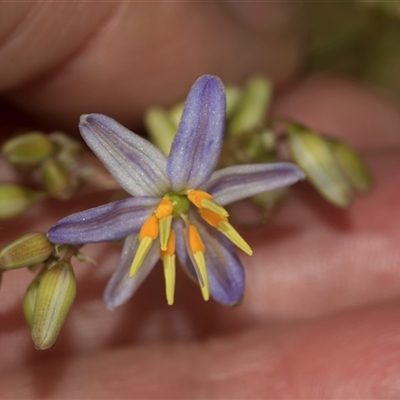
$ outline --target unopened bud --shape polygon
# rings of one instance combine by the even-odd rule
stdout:
[[[177,131],[177,129],[167,111],[160,108],[151,108],[146,112],[144,122],[147,129],[152,142],[166,155],[168,155],[170,151],[171,145]]]
[[[55,266],[45,273],[38,287],[32,320],[31,333],[34,344],[37,349],[42,350],[49,348],[53,346],[65,321],[76,294],[76,281],[72,267],[69,262],[59,261]]]
[[[33,190],[18,185],[10,184],[4,184],[0,186],[0,220],[9,219],[15,217],[19,215],[28,209],[40,196]]]
[[[228,119],[232,116],[233,116],[236,109],[240,102],[241,96],[242,96],[242,92],[240,88],[233,86],[230,85],[225,87],[226,101],[226,118]]]
[[[82,148],[81,144],[77,141],[73,139],[69,136],[62,132],[52,132],[49,136],[54,143],[57,147],[57,153],[56,157],[57,161],[65,170],[69,170],[73,168],[76,164],[80,151],[81,153]]]
[[[263,125],[265,117],[267,113],[272,94],[272,85],[270,81],[260,77],[257,77],[250,80],[244,90],[238,105],[235,109],[235,112],[228,124],[227,131],[229,135],[236,136],[247,131],[258,128]]]
[[[287,140],[290,152],[294,161],[299,165],[313,185],[326,200],[339,207],[348,207],[352,201],[354,192],[351,184],[347,178],[342,172],[327,141],[314,132],[294,124],[289,124],[287,134]]]
[[[34,309],[36,301],[38,289],[40,283],[39,281],[35,279],[28,287],[25,293],[23,300],[23,304],[22,304],[24,316],[26,320],[29,327],[33,326],[32,325]]]
[[[8,270],[27,267],[41,263],[50,257],[54,249],[54,245],[50,242],[48,240],[45,233],[36,232],[27,234],[17,239],[0,249],[0,269],[4,270]]]
[[[71,176],[61,164],[55,160],[47,160],[42,166],[42,175],[43,183],[47,190],[50,195],[58,199],[62,199],[64,200],[70,198],[73,192],[74,188],[73,180]]]
[[[329,142],[335,157],[344,174],[346,175],[358,192],[366,192],[372,187],[372,178],[366,166],[356,151],[347,144],[341,141],[332,138]]]
[[[181,102],[172,107],[168,112],[168,114],[176,130],[177,130],[181,119],[184,107],[184,102]]]
[[[6,160],[13,165],[19,167],[34,167],[39,165],[43,161],[54,153],[55,147],[51,140],[45,135],[39,132],[30,132],[32,133],[23,134],[16,137],[12,138],[5,143],[2,148],[2,152]]]

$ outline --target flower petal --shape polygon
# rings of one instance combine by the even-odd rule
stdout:
[[[109,281],[104,292],[103,298],[108,308],[112,309],[124,304],[136,291],[155,265],[159,257],[159,245],[157,241],[154,242],[139,270],[133,278],[128,277],[131,264],[138,247],[137,233],[127,237],[123,247],[119,264]]]
[[[242,298],[245,285],[245,277],[242,265],[235,251],[233,244],[224,236],[215,229],[206,225],[199,221],[196,225],[205,246],[205,258],[207,269],[210,288],[210,295],[216,301],[225,305],[233,306],[240,302]]]
[[[158,197],[140,197],[138,198],[129,198],[114,202],[71,215],[59,221],[51,227],[47,235],[50,241],[54,243],[73,244],[94,243],[120,239],[140,230],[143,223],[151,214],[160,200]]]
[[[240,261],[236,254],[232,243],[215,229],[205,225],[195,213],[191,213],[190,218],[190,222],[196,225],[205,246],[205,257],[211,296],[216,301],[225,305],[236,305],[241,299],[243,294],[245,283],[244,271]],[[176,251],[180,262],[193,281],[198,282],[195,270],[186,249],[184,238],[183,226],[176,227]]]
[[[258,194],[283,187],[294,183],[305,178],[304,174],[295,164],[284,162],[280,163],[240,165],[229,167],[216,171],[212,176],[209,182],[204,186],[204,190],[213,195],[214,201],[221,205],[226,205],[239,200]]]
[[[225,94],[223,85],[219,78],[212,76],[206,75],[201,77],[196,81],[188,95],[177,133],[173,142],[167,164],[167,173],[173,190],[178,192],[184,189],[195,188],[207,181],[215,168],[221,150],[225,123]]]
[[[124,189],[133,196],[160,195],[164,194],[167,190],[169,185],[166,174],[166,158],[162,152],[148,141],[132,132],[114,120],[104,115],[98,114],[90,114],[81,116],[79,127],[83,138],[89,146],[102,162],[120,185]]]

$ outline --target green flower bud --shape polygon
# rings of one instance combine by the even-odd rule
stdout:
[[[51,139],[55,144],[57,148],[57,153],[55,158],[61,167],[65,170],[69,170],[75,167],[77,160],[82,149],[81,144],[64,133],[62,132],[54,132],[49,135]]]
[[[0,186],[0,220],[10,219],[19,215],[25,211],[34,203],[38,200],[40,196],[34,191],[30,189],[20,186],[12,184],[4,184]]]
[[[372,178],[366,166],[356,151],[347,144],[341,141],[332,138],[329,143],[339,165],[344,173],[358,192],[366,192],[372,187]]]
[[[72,194],[74,189],[74,185],[73,180],[71,176],[60,163],[55,160],[50,159],[45,162],[42,166],[41,170],[43,183],[47,190],[49,194],[58,199],[64,200],[70,198]]]
[[[227,128],[228,135],[236,136],[247,131],[258,128],[263,125],[265,117],[267,113],[272,94],[272,85],[270,81],[260,77],[257,77],[250,80],[244,90],[239,103],[235,109]]]
[[[31,334],[35,347],[40,350],[44,350],[53,346],[65,321],[76,294],[76,281],[72,267],[69,262],[59,261],[55,266],[45,273],[38,287],[37,292],[32,319]]]
[[[44,134],[37,132],[30,132],[32,133],[23,134],[16,137],[12,138],[5,143],[2,148],[2,152],[6,160],[13,165],[19,167],[34,167],[38,165],[54,153],[55,147],[51,140]]]
[[[330,146],[327,141],[314,132],[294,124],[288,125],[287,140],[289,149],[293,159],[303,170],[313,185],[326,200],[339,207],[348,207],[352,201],[354,192],[351,184],[347,178],[343,174],[334,156]]]
[[[232,116],[233,116],[235,111],[239,104],[242,94],[242,90],[235,86],[228,86],[225,88],[226,100],[226,118],[228,119]]]
[[[182,102],[177,104],[170,109],[168,113],[171,120],[174,125],[176,131],[177,131],[179,123],[181,119],[183,111],[184,106],[184,102]]]
[[[8,270],[32,266],[43,262],[50,257],[54,249],[54,245],[50,242],[48,240],[45,233],[36,232],[27,234],[17,239],[0,249],[0,269],[4,270]]]
[[[144,122],[147,129],[152,142],[166,155],[169,154],[171,145],[177,131],[177,128],[168,113],[168,112],[160,108],[151,108],[146,112]]]
[[[23,300],[22,306],[24,315],[29,327],[33,326],[32,325],[34,309],[36,301],[38,289],[40,283],[39,281],[35,279],[28,287],[25,293]]]

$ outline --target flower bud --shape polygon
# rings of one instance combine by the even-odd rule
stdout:
[[[30,132],[32,133],[23,134],[16,137],[12,138],[5,143],[2,148],[2,152],[6,160],[13,165],[19,167],[34,167],[39,165],[43,161],[49,157],[54,153],[55,147],[51,140],[45,135],[39,132]]]
[[[48,240],[45,233],[36,232],[27,234],[17,239],[0,249],[0,269],[4,270],[8,270],[27,267],[41,263],[50,257],[54,249],[54,245],[50,242]]]
[[[74,190],[74,186],[72,178],[70,174],[65,170],[60,163],[55,160],[50,159],[45,162],[42,166],[42,175],[43,183],[47,190],[49,194],[58,199],[64,200],[70,198]]]
[[[176,131],[177,131],[183,112],[184,106],[184,102],[180,102],[172,107],[173,108],[169,109],[168,114],[174,126]]]
[[[240,100],[231,119],[228,124],[227,131],[229,135],[236,136],[247,131],[258,128],[263,125],[265,117],[267,113],[272,94],[272,85],[270,81],[260,77],[257,77],[250,80],[244,90]]]
[[[34,309],[36,301],[38,289],[40,283],[39,280],[35,279],[28,287],[25,293],[22,306],[23,308],[23,312],[28,325],[30,328],[32,325]]]
[[[344,173],[353,185],[356,191],[361,192],[366,192],[372,187],[372,178],[366,166],[356,151],[347,144],[341,141],[332,138],[329,143],[339,165]]]
[[[228,119],[232,116],[233,116],[235,111],[239,104],[241,99],[242,93],[241,89],[235,86],[228,86],[225,88],[226,100],[226,118]]]
[[[59,261],[55,266],[45,273],[38,287],[37,292],[32,319],[31,334],[35,347],[40,350],[44,350],[53,346],[65,321],[76,294],[76,281],[72,267],[69,262]]]
[[[324,196],[326,200],[339,207],[348,207],[352,201],[354,192],[351,184],[347,178],[342,172],[327,141],[314,132],[294,124],[288,125],[287,141],[292,158],[302,169],[306,174],[308,178],[320,194]]]
[[[177,131],[177,129],[168,113],[164,110],[160,108],[151,108],[146,113],[144,122],[150,136],[152,142],[166,155],[168,155],[170,151],[171,145]]]
[[[17,216],[28,209],[40,196],[34,191],[30,189],[20,186],[12,184],[4,184],[0,186],[0,220],[10,219]]]

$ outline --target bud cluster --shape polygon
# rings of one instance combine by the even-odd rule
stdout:
[[[77,248],[64,246],[61,250],[48,240],[45,233],[33,232],[25,235],[17,239],[0,249],[0,273],[21,268],[25,268],[38,271],[25,293],[22,306],[25,318],[31,330],[31,335],[36,348],[42,350],[50,348],[55,342],[63,325],[75,297],[76,291],[76,280],[70,260],[71,256],[77,253]]]
[[[47,198],[53,198],[61,200],[68,200],[80,190],[90,190],[114,189],[118,187],[96,160],[87,153],[82,152],[82,145],[62,132],[54,132],[48,135],[41,132],[26,132],[13,137],[4,143],[1,149],[1,153],[6,162],[8,162],[21,177],[22,184],[14,184],[0,183],[0,220],[8,219],[18,216],[40,200]]]

